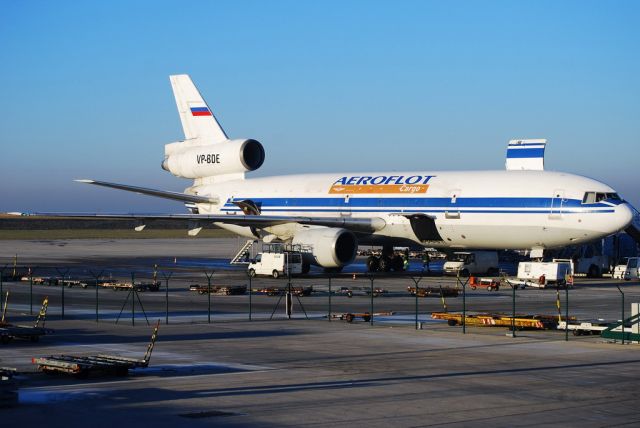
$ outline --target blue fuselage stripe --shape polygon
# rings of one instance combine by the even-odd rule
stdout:
[[[290,207],[288,208],[266,208],[261,211],[262,213],[271,212],[333,212],[338,213],[347,211],[361,213],[393,213],[397,212],[410,213],[434,213],[457,212],[473,214],[545,214],[566,214],[603,213],[612,213],[616,211],[612,209],[600,210],[569,211],[564,209],[544,210],[485,210],[479,209],[475,210],[451,209],[447,210],[443,209],[386,209],[383,210],[379,209],[351,209],[347,208],[343,209],[311,208]],[[222,211],[229,212],[240,212],[240,208],[223,208]]]
[[[446,211],[456,211],[472,213],[516,213],[520,214],[533,213],[545,214],[552,213],[596,213],[615,212],[611,205],[604,203],[583,204],[581,200],[573,199],[533,198],[459,198],[453,203],[451,198],[401,197],[388,198],[364,197],[318,197],[314,198],[235,198],[239,200],[249,199],[256,203],[260,208],[262,212],[285,212],[289,211],[308,212],[342,212],[346,211],[379,213],[390,212],[419,212],[442,213]],[[238,207],[228,200],[224,206],[223,211],[240,211]]]
[[[454,203],[451,198],[429,197],[361,197],[351,196],[350,198],[340,197],[276,198],[265,198],[239,197],[235,200],[251,200],[263,208],[274,207],[297,207],[301,208],[324,207],[369,208],[408,208],[412,207],[419,208],[494,208],[547,209],[560,207],[565,208],[607,208],[611,205],[601,203],[583,204],[581,200],[575,199],[531,198],[501,198],[497,197],[491,198],[466,198],[458,197]],[[224,207],[236,207],[231,201],[227,201]]]

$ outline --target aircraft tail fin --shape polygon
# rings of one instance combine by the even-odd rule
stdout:
[[[544,155],[547,139],[524,139],[522,140],[510,140],[508,146],[506,157],[506,170],[544,170]]]
[[[228,138],[226,134],[188,75],[184,74],[182,75],[171,75],[170,79],[186,140],[198,139],[206,143],[219,143],[227,140]]]

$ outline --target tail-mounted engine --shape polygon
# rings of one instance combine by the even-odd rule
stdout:
[[[265,152],[263,146],[258,141],[251,139],[244,140],[230,140],[217,144],[189,144],[189,142],[178,142],[165,145],[165,158],[162,164],[162,168],[178,177],[193,179],[227,174],[240,173],[257,170],[263,163],[265,158]]]

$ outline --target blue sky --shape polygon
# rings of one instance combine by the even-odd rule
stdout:
[[[0,138],[3,156],[0,171],[0,211],[183,212],[183,207],[178,203],[73,183],[73,178],[92,178],[181,191],[190,184],[160,169],[164,144],[183,138],[168,78],[170,74],[189,73],[231,137],[260,139],[267,151],[266,163],[256,175],[329,171],[503,169],[507,141],[513,138],[547,138],[546,168],[587,175],[610,184],[635,205],[640,207],[640,25],[640,3],[631,1],[442,1],[392,2],[364,1],[205,1],[199,2],[151,1],[4,1],[0,2]]]

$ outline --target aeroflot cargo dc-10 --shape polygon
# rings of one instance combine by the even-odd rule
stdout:
[[[197,235],[206,221],[246,237],[272,242],[299,244],[308,251],[304,254],[307,262],[329,269],[338,269],[353,261],[359,244],[383,245],[383,254],[388,254],[394,245],[420,244],[427,247],[461,249],[527,249],[539,257],[545,249],[592,241],[626,229],[638,238],[638,229],[631,225],[634,210],[611,187],[592,179],[571,174],[544,170],[544,153],[546,140],[513,140],[508,143],[505,171],[426,171],[305,174],[245,179],[245,172],[257,170],[263,163],[265,155],[264,147],[254,139],[229,139],[187,74],[170,77],[186,140],[165,145],[165,157],[161,167],[178,177],[193,179],[193,185],[181,193],[157,190],[91,180],[78,181],[185,202],[191,213],[182,215],[100,215],[115,218],[137,218],[142,222],[159,218],[192,220],[189,235]],[[382,257],[382,264],[390,263]]]

